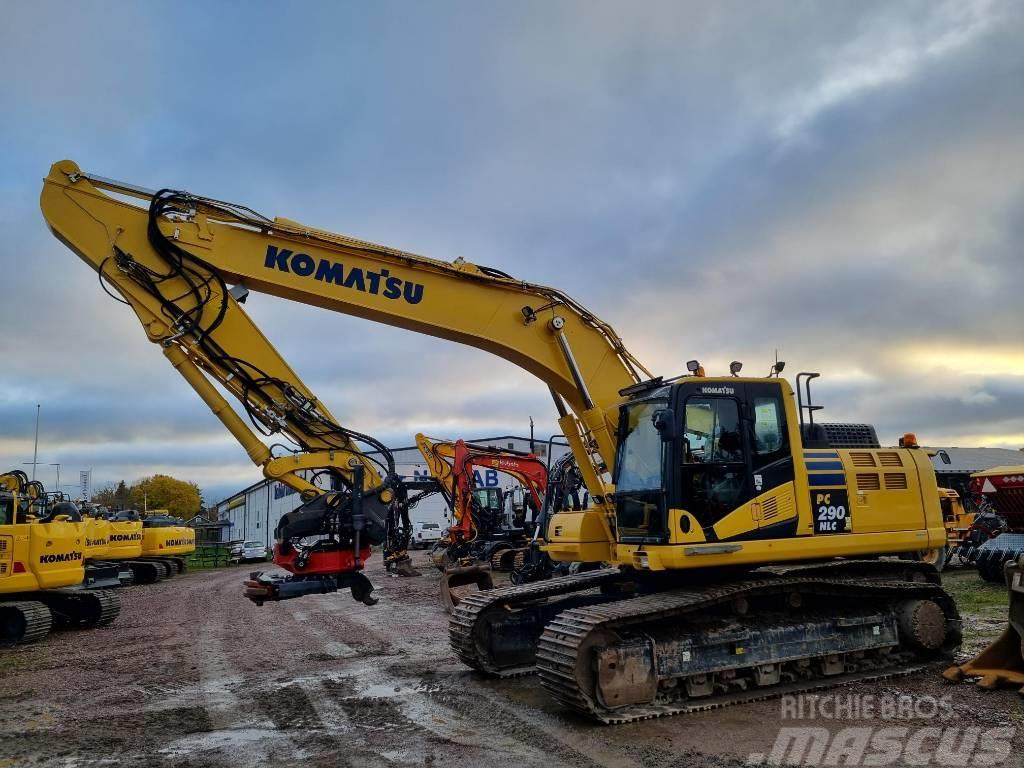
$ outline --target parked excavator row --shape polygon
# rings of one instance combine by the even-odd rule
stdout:
[[[85,588],[86,527],[74,504],[56,503],[46,511],[38,504],[46,495],[40,484],[30,480],[19,470],[0,475],[0,647],[39,640],[57,626],[90,628],[107,625],[115,621],[120,609],[117,595],[109,590]]]
[[[97,566],[113,564],[118,569],[122,584],[151,584],[184,572],[186,568],[186,556],[195,551],[195,531],[180,519],[170,515],[164,510],[155,510],[142,514],[135,510],[110,511],[102,505],[83,503],[81,507],[85,519],[95,534],[97,549],[90,554],[90,564]],[[101,546],[105,538],[106,546]]]
[[[603,722],[621,722],[907,673],[958,647],[961,617],[933,566],[881,557],[943,548],[946,535],[934,469],[911,435],[900,448],[883,448],[869,426],[820,424],[809,386],[816,374],[797,374],[795,392],[775,364],[767,377],[741,377],[738,361],[726,376],[709,377],[695,360],[681,377],[652,376],[606,323],[563,292],[513,278],[505,272],[464,261],[446,263],[259,214],[242,206],[172,190],[153,191],[89,174],[70,161],[55,163],[44,183],[40,206],[53,233],[99,273],[104,286],[123,297],[173,367],[184,377],[267,476],[297,490],[304,504],[282,518],[276,533],[274,560],[291,574],[284,578],[259,575],[247,581],[246,594],[258,604],[347,588],[360,601],[373,604],[372,586],[361,571],[375,543],[389,553],[407,499],[390,455],[377,440],[341,426],[280,356],[240,304],[257,291],[474,346],[517,364],[546,382],[591,501],[588,510],[555,512],[548,523],[544,551],[556,562],[608,563],[608,568],[472,594],[456,607],[450,622],[451,647],[469,667],[498,677],[536,671],[543,687],[565,706]],[[320,489],[301,475],[304,470],[331,473],[342,490]],[[236,414],[215,383],[241,404],[250,423]],[[255,432],[295,447],[270,449]]]

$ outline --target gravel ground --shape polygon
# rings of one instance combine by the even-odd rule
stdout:
[[[340,595],[316,596],[259,608],[240,597],[246,567],[199,572],[123,592],[123,611],[115,626],[98,631],[57,633],[42,642],[0,654],[0,767],[121,765],[218,766],[474,766],[698,766],[713,768],[744,765],[752,754],[770,754],[782,726],[826,728],[833,736],[850,727],[1020,728],[1006,765],[1024,766],[1024,707],[1014,691],[985,693],[970,685],[946,686],[935,669],[907,678],[839,689],[836,701],[854,695],[873,695],[880,702],[909,695],[926,704],[944,696],[941,718],[891,722],[880,718],[837,719],[785,717],[779,700],[610,728],[589,723],[558,709],[531,678],[495,682],[472,674],[456,661],[447,647],[446,617],[436,605],[437,574],[421,562],[422,577],[397,579],[384,574],[376,558],[368,570],[381,604],[369,608]]]

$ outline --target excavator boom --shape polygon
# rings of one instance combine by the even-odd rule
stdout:
[[[612,328],[566,294],[461,260],[448,263],[323,231],[283,218],[268,219],[244,207],[168,190],[157,192],[83,173],[74,162],[56,162],[45,181],[40,203],[50,229],[132,305],[151,340],[160,344],[171,363],[201,395],[266,474],[302,491],[314,491],[296,472],[328,466],[347,475],[349,460],[362,462],[369,482],[380,485],[380,469],[353,445],[362,436],[341,434],[323,425],[334,420],[239,306],[249,289],[467,344],[494,353],[539,376],[576,415],[580,426],[569,430],[579,449],[600,458],[598,468],[610,469],[614,460],[614,408],[621,399],[618,391],[651,375],[628,351]],[[303,456],[274,459],[262,441],[207,388],[212,377],[239,399],[261,431],[284,432],[303,446]],[[590,472],[588,485],[593,496],[603,497],[605,490],[596,472]],[[310,411],[318,417],[297,425],[294,411]],[[256,392],[251,381],[274,382]],[[139,281],[160,286],[158,297]],[[212,339],[220,349],[212,353],[204,343]]]

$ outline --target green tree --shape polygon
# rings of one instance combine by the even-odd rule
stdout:
[[[165,509],[174,516],[190,518],[198,514],[201,508],[201,491],[196,483],[180,480],[167,475],[156,474],[150,477],[144,478],[133,484],[130,489],[131,505],[141,510],[144,506],[149,509]]]
[[[196,483],[180,480],[167,475],[157,474],[137,481],[128,486],[123,480],[114,485],[107,486],[94,494],[91,501],[115,509],[166,509],[172,515],[188,519],[198,514],[202,508],[202,498],[200,489]]]

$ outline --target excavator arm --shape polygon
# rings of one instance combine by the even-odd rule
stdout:
[[[462,343],[492,352],[535,374],[548,384],[560,416],[559,423],[576,456],[594,504],[606,504],[615,454],[615,428],[620,391],[650,376],[609,326],[564,293],[460,260],[447,263],[308,227],[284,218],[269,219],[245,207],[173,190],[152,191],[82,172],[74,162],[56,162],[44,182],[40,206],[52,232],[96,271],[104,288],[131,306],[150,338],[266,474],[300,492],[305,505],[281,520],[277,539],[296,544],[306,536],[328,536],[345,546],[312,567],[306,553],[289,548],[275,560],[298,575],[333,575],[358,572],[371,544],[385,542],[404,491],[387,448],[372,438],[342,426],[285,361],[241,307],[250,289]],[[306,475],[330,474],[331,488],[321,488]],[[222,391],[240,403],[249,423],[231,407]],[[613,542],[605,505],[602,525]],[[268,447],[263,436],[285,441]]]

